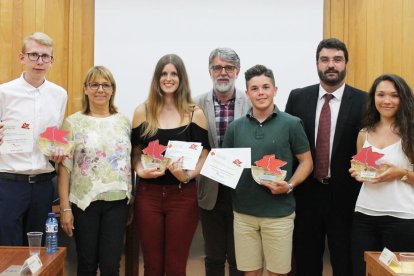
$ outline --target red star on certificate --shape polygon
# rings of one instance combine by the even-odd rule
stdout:
[[[191,144],[189,148],[193,150],[197,150],[197,145],[195,144]]]
[[[241,167],[242,162],[238,159],[234,160],[233,162],[236,166]]]

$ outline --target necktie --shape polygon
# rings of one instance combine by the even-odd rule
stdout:
[[[334,96],[328,93],[323,96],[325,101],[322,107],[321,113],[320,113],[318,129],[316,144],[316,156],[314,172],[314,177],[319,180],[321,180],[328,176],[329,159],[330,143],[331,114],[329,102]]]

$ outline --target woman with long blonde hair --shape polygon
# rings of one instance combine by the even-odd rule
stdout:
[[[177,276],[186,275],[186,264],[192,239],[198,223],[198,210],[195,178],[199,173],[210,147],[208,142],[207,123],[203,111],[192,102],[187,73],[183,62],[180,57],[174,54],[169,54],[162,57],[158,62],[155,69],[148,98],[145,102],[137,107],[134,114],[132,135],[133,155],[133,166],[139,178],[136,197],[135,214],[139,238],[143,254],[145,275],[149,276],[172,275]],[[141,163],[142,150],[151,142],[159,139],[159,144],[166,146],[170,140],[193,142],[202,142],[203,150],[196,166],[195,170],[189,171],[182,169],[180,160],[171,163],[165,171],[160,171],[157,167],[149,168],[144,168]]]

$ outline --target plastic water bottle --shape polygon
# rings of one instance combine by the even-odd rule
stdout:
[[[51,212],[49,213],[48,214],[48,218],[46,221],[46,238],[45,242],[46,250],[47,253],[53,253],[57,252],[58,242],[58,222],[56,218],[55,217],[55,213]]]

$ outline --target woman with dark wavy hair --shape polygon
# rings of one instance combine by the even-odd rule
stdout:
[[[386,170],[370,182],[364,182],[357,200],[352,230],[352,251],[354,276],[361,276],[365,274],[364,251],[382,251],[385,246],[392,251],[414,251],[414,174],[413,170],[414,156],[414,97],[412,91],[406,82],[401,77],[391,74],[385,74],[378,77],[374,82],[369,92],[367,107],[357,142],[358,151],[370,145],[374,151],[385,154],[379,161],[387,166]],[[358,175],[354,169],[350,169],[351,175],[360,181]]]

